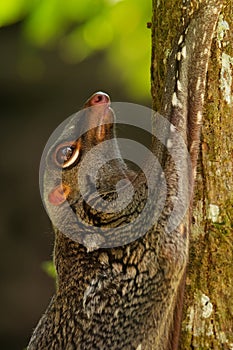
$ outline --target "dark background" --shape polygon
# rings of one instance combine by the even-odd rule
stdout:
[[[54,282],[42,269],[42,262],[51,259],[53,247],[53,235],[48,218],[42,204],[39,192],[38,173],[41,154],[49,136],[62,121],[81,107],[83,103],[93,92],[101,90],[110,94],[113,101],[124,101],[150,105],[149,101],[134,99],[127,94],[124,88],[124,84],[118,81],[117,74],[110,74],[105,68],[103,62],[104,52],[95,55],[78,64],[69,65],[64,63],[55,49],[36,51],[22,40],[20,32],[20,24],[0,29],[0,92],[1,150],[0,155],[1,165],[0,250],[0,275],[1,279],[0,298],[0,349],[15,350],[25,348],[35,325],[45,309],[54,291]]]

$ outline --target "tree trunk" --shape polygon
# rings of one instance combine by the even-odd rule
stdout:
[[[189,260],[187,275],[180,349],[233,349],[233,215],[233,150],[232,146],[233,124],[233,13],[233,0],[228,0],[220,14],[213,39],[207,74],[202,130],[194,198]],[[183,31],[193,17],[199,15],[199,9],[206,1],[192,0],[185,5],[182,0],[168,1],[153,0],[152,45],[152,86],[153,106],[158,112],[162,110],[163,93],[167,68],[167,59],[175,41]]]

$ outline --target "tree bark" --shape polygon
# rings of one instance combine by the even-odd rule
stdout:
[[[189,264],[187,272],[186,287],[180,349],[233,349],[233,216],[233,150],[232,146],[233,122],[233,0],[228,0],[223,8],[219,17],[212,44],[211,55],[209,61],[205,92],[205,97],[200,149],[193,205],[193,212],[190,242]],[[152,93],[154,109],[161,111],[167,66],[167,60],[175,40],[184,29],[187,21],[193,17],[204,1],[197,0],[191,1],[186,6],[182,0],[168,1],[153,0],[152,41]]]

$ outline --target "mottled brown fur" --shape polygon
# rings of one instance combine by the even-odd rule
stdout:
[[[165,227],[173,206],[172,198],[177,189],[177,175],[173,165],[168,156],[165,160],[164,172],[167,180],[167,196],[165,206],[157,225],[153,226],[146,235],[130,243],[114,248],[99,248],[94,246],[89,249],[64,235],[55,228],[55,242],[54,257],[58,276],[56,293],[36,328],[28,346],[28,350],[44,349],[59,350],[81,349],[86,350],[96,349],[129,350],[178,350],[186,266],[188,261],[190,208],[183,219],[182,224],[171,232],[165,232]],[[221,5],[221,0],[204,1],[182,33],[182,41],[175,44],[169,65],[163,108],[163,113],[180,131],[187,143],[192,158],[192,171],[186,175],[194,178],[198,151],[198,146],[207,66],[211,42]],[[133,217],[140,203],[146,200],[146,190],[143,176],[128,169],[123,160],[117,160],[108,168],[103,169],[103,185],[100,181],[100,191],[106,196],[114,196],[114,183],[123,178],[130,178],[135,185],[136,191],[133,203],[122,216],[117,218],[117,222]],[[98,220],[98,225],[106,224],[114,228],[114,222],[110,216],[99,215],[81,202],[79,206],[74,203],[74,209],[80,212],[85,220]],[[110,120],[105,132],[100,129],[98,141],[95,135],[98,130],[87,134],[82,140],[81,145],[83,153],[105,136],[111,138],[113,132]],[[77,163],[72,170],[64,171],[63,181],[72,188],[68,198],[71,202],[78,194],[78,189],[74,189],[72,179],[79,170]],[[183,50],[183,58],[176,55]],[[205,34],[207,40],[201,41]],[[201,61],[201,53],[205,51],[204,55]]]

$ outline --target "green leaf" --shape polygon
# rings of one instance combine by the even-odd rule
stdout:
[[[56,279],[57,275],[55,267],[53,262],[52,260],[50,261],[44,261],[42,264],[42,269],[46,272],[48,276],[53,277],[51,278]]]

